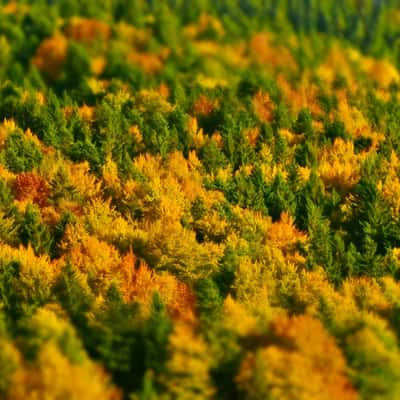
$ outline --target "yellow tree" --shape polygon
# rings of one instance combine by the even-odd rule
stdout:
[[[34,365],[26,365],[15,373],[13,379],[13,383],[8,393],[8,398],[14,400],[47,400],[60,399],[79,400],[83,399],[88,400],[96,400],[100,399],[109,400],[118,400],[122,398],[120,393],[116,389],[111,386],[108,378],[102,370],[95,364],[88,360],[81,364],[73,364],[59,351],[55,345],[51,343],[47,343],[42,348]]]
[[[213,398],[214,391],[209,374],[209,370],[212,362],[207,345],[201,336],[195,333],[191,327],[185,324],[177,323],[169,339],[169,358],[166,364],[166,372],[161,378],[161,383],[166,387],[166,391],[172,400],[204,400]]]
[[[333,338],[329,336],[319,321],[311,317],[304,315],[296,317],[279,317],[272,324],[271,328],[270,343],[252,352],[247,353],[243,360],[236,378],[237,385],[245,394],[247,399],[290,400],[323,400],[340,399],[353,400],[357,399],[357,395],[346,376],[346,364],[342,354]]]

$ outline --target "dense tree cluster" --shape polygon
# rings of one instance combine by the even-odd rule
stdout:
[[[0,399],[109,399],[152,400],[156,399],[391,400],[400,398],[400,58],[400,9],[396,0],[241,0],[164,0],[51,0],[0,1]]]

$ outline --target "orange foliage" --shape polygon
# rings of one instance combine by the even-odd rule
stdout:
[[[295,227],[293,218],[287,213],[283,212],[280,217],[280,220],[272,224],[270,228],[267,232],[266,236],[268,243],[279,248],[287,255],[289,260],[294,261],[296,260],[299,261],[302,259],[296,250],[296,246],[300,243],[304,245],[307,243],[308,239],[306,234],[300,231]]]
[[[329,336],[319,321],[311,317],[305,315],[291,318],[281,317],[272,322],[272,333],[271,344],[245,356],[236,379],[237,384],[246,394],[248,399],[267,398],[273,400],[323,400],[340,399],[353,400],[357,399],[357,395],[346,375],[346,363],[344,358],[333,338]]]
[[[255,148],[256,145],[260,135],[260,129],[259,127],[255,127],[251,129],[250,129],[246,132],[246,136],[248,141],[251,146],[251,147]]]
[[[165,82],[162,82],[159,86],[157,90],[161,97],[168,99],[168,98],[170,94],[170,90],[168,86]]]
[[[273,117],[274,108],[275,108],[274,104],[270,98],[269,94],[267,92],[263,92],[259,90],[254,97],[253,104],[256,114],[260,120],[267,123],[272,121]]]
[[[13,185],[13,189],[16,199],[21,201],[25,201],[29,200],[43,208],[48,202],[49,190],[47,182],[40,176],[32,172],[28,173],[22,173],[17,175],[15,181]]]
[[[128,54],[128,59],[131,63],[136,64],[146,72],[150,74],[154,74],[160,71],[163,67],[163,58],[162,54],[157,54],[145,52],[140,52],[135,50]]]
[[[49,78],[56,79],[59,75],[66,59],[68,43],[66,38],[60,33],[55,33],[52,37],[45,39],[39,46],[36,52],[32,61],[35,66]]]
[[[146,263],[142,260],[137,259],[133,253],[131,252],[124,256],[118,269],[118,273],[121,277],[120,282],[120,289],[126,302],[138,301],[144,308],[149,313],[154,292],[158,292],[167,306],[168,312],[173,319],[183,321],[186,323],[194,324],[196,319],[194,310],[195,304],[195,298],[193,293],[187,285],[177,279],[172,275],[165,273],[159,274],[149,268]]]
[[[101,75],[104,70],[106,66],[106,61],[104,57],[98,56],[100,57],[96,57],[91,60],[91,66],[90,64],[91,72],[95,75]]]
[[[196,300],[195,296],[193,292],[186,283],[174,279],[174,284],[175,288],[173,292],[173,295],[170,299],[167,305],[170,314],[173,319],[182,321],[186,323],[196,324],[195,309],[195,304]],[[161,278],[160,287],[161,293],[163,292],[164,284]]]
[[[66,36],[76,41],[85,43],[90,44],[97,40],[100,41],[108,41],[111,36],[111,30],[109,26],[105,23],[101,21],[93,19],[81,18],[73,18],[65,30]]]
[[[196,100],[193,105],[193,113],[196,115],[208,115],[212,113],[216,108],[217,106],[216,102],[210,99],[206,96],[204,95],[200,95]]]
[[[13,1],[10,1],[5,5],[2,7],[3,12],[7,14],[12,14],[16,13],[18,9],[18,5],[16,1],[15,0],[11,0]]]
[[[249,51],[251,56],[255,63],[272,68],[272,69],[281,68],[292,70],[296,70],[296,63],[291,53],[288,48],[281,46],[274,46],[271,42],[271,36],[266,33],[256,33],[251,38],[249,44]]]
[[[296,115],[301,109],[306,108],[310,110],[312,114],[316,115],[321,114],[322,110],[318,102],[319,89],[314,83],[310,83],[311,79],[306,73],[302,77],[301,81],[295,86],[288,82],[285,77],[281,74],[278,75],[277,80],[278,85],[282,92],[286,101],[291,107],[291,108]]]
[[[88,106],[85,104],[78,108],[78,110],[79,114],[82,118],[84,121],[89,122],[93,121],[94,117],[95,109],[94,107]]]

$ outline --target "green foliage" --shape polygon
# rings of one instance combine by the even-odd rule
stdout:
[[[378,191],[375,184],[368,180],[361,180],[355,189],[356,198],[352,206],[353,212],[350,231],[354,234],[354,243],[358,246],[365,246],[372,251],[372,242],[376,242],[375,251],[379,254],[384,255],[388,248],[399,246],[398,235],[398,229],[397,224],[392,217],[388,206]]]
[[[288,212],[291,214],[295,214],[295,209],[296,205],[295,201],[295,197],[287,181],[279,174],[275,178],[271,185],[266,189],[265,200],[265,204],[271,216],[276,221],[280,216],[282,212]]]
[[[218,286],[213,280],[208,278],[204,280],[199,281],[196,286],[196,295],[198,303],[198,308],[201,313],[206,319],[210,318],[211,320],[217,316],[220,309],[222,301]]]
[[[19,132],[14,132],[9,135],[6,140],[5,149],[1,152],[0,156],[7,167],[12,171],[17,173],[22,172],[26,172],[38,167],[42,159],[42,153],[35,143],[24,137],[24,135]]]
[[[75,87],[82,83],[86,77],[90,75],[90,60],[88,55],[84,47],[78,43],[70,42],[68,47],[66,63],[64,67],[65,71],[65,84],[68,87],[75,86]]]
[[[400,285],[400,88],[399,3],[395,0],[172,1],[118,0],[80,2],[76,0],[0,2],[0,398],[18,400],[31,391],[36,398],[77,397],[146,400],[229,398],[383,400],[399,398]],[[71,392],[57,392],[60,375],[101,377],[101,396],[86,382],[71,382]]]
[[[34,250],[36,254],[48,253],[51,245],[51,235],[49,230],[47,226],[42,221],[41,217],[40,212],[36,206],[29,204],[26,209],[25,213],[21,217],[19,225],[19,237],[22,243],[26,246],[30,245]]]

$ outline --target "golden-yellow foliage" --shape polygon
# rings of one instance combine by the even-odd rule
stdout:
[[[136,125],[134,125],[129,128],[129,132],[135,140],[136,144],[141,144],[143,140],[143,136],[138,126]]]
[[[301,285],[298,268],[291,262],[287,260],[280,249],[270,246],[265,246],[258,262],[251,261],[248,257],[243,257],[235,273],[235,280],[233,284],[237,300],[247,308],[250,312],[267,320],[278,311],[286,301],[293,301],[296,295],[301,289]],[[235,246],[245,246],[239,241]]]
[[[344,358],[332,337],[330,337],[319,321],[307,316],[277,318],[272,325],[272,335],[276,335],[277,344],[271,344],[245,356],[236,379],[239,388],[244,391],[248,399],[257,399],[262,398],[274,400],[290,400],[339,399],[356,400],[357,396],[346,376],[346,364]]]
[[[13,383],[8,395],[10,399],[17,400],[45,400],[62,399],[79,400],[83,399],[92,400],[104,399],[105,400],[118,400],[122,398],[120,393],[110,385],[109,379],[99,367],[90,361],[86,361],[81,364],[73,364],[58,350],[54,344],[48,343],[43,346],[39,354],[35,365],[31,366],[27,365],[22,369],[18,370],[13,377]]]
[[[159,91],[153,90],[143,89],[137,94],[136,99],[138,107],[141,111],[167,113],[174,111],[174,105],[171,104],[165,97],[161,95]]]
[[[304,134],[296,134],[287,129],[280,129],[279,132],[279,134],[285,138],[287,141],[290,146],[300,143],[304,140]]]
[[[157,266],[161,270],[165,269],[174,273],[182,280],[187,281],[196,280],[200,278],[204,278],[210,274],[217,268],[218,262],[223,253],[223,246],[214,243],[206,242],[201,244],[196,241],[195,232],[184,228],[179,223],[164,219],[156,221],[146,228],[147,238],[146,251],[149,256]]]
[[[379,313],[379,312],[383,313],[388,311],[392,306],[382,291],[378,281],[376,279],[368,277],[357,278],[349,279],[345,281],[342,288],[344,296],[347,297],[353,298],[356,303],[361,310],[373,311]]]
[[[206,142],[206,136],[205,136],[202,128],[198,129],[198,123],[196,117],[190,117],[188,121],[188,132],[194,144],[197,149],[201,148]]]
[[[30,246],[26,248],[24,247],[14,248],[3,243],[0,243],[0,268],[4,268],[5,265],[11,262],[17,262],[20,264],[19,275],[19,288],[20,294],[26,298],[28,298],[32,295],[37,295],[41,296],[46,293],[49,294],[54,283],[57,277],[60,272],[61,266],[58,261],[51,262],[48,255],[36,256],[33,249]]]
[[[102,173],[103,183],[106,188],[112,191],[115,196],[121,193],[122,187],[118,174],[118,168],[117,164],[113,161],[111,157],[107,157],[106,161],[102,168]]]
[[[338,105],[338,116],[345,126],[347,132],[352,135],[356,138],[366,138],[371,140],[371,145],[368,150],[370,152],[374,152],[377,148],[380,143],[384,140],[384,135],[373,131],[372,130],[369,123],[362,113],[359,109],[355,107],[350,105],[346,99],[342,99]]]
[[[266,235],[267,243],[269,245],[275,246],[282,250],[290,259],[295,260],[300,260],[299,256],[296,250],[296,246],[299,244],[305,245],[308,240],[307,235],[303,232],[300,231],[295,227],[293,218],[287,213],[283,212],[280,217],[280,220],[272,224]]]
[[[400,297],[400,286],[398,282],[391,277],[387,276],[380,279],[379,280],[379,284],[381,288],[383,294],[387,300],[391,305],[395,305],[399,303]],[[398,248],[397,251],[399,250]]]
[[[377,82],[380,86],[384,88],[388,88],[392,83],[398,83],[400,80],[400,76],[398,71],[395,66],[386,60],[376,60],[369,58],[364,58],[362,65],[362,67],[367,74],[373,81]]]
[[[85,162],[73,164],[71,163],[66,163],[65,166],[67,170],[67,173],[70,178],[71,183],[78,191],[82,195],[84,199],[89,200],[94,198],[98,196],[101,191],[101,185],[94,175],[90,174],[90,167],[89,163],[85,161]]]
[[[111,198],[105,201],[100,198],[94,198],[83,210],[85,223],[89,233],[96,236],[100,239],[111,243],[120,244],[126,241],[129,241],[136,226],[129,217],[124,219],[115,209],[111,204]],[[107,230],[103,228],[107,226]]]
[[[222,25],[220,20],[213,16],[202,13],[199,19],[196,23],[186,26],[184,30],[184,34],[190,39],[194,39],[206,31],[211,30],[219,36],[224,36],[224,29]]]
[[[210,40],[199,40],[194,43],[195,50],[196,49],[200,56],[205,57],[210,57],[214,56],[218,54],[220,48],[219,44],[214,41]]]
[[[234,286],[237,300],[243,305],[246,306],[249,311],[253,312],[262,311],[267,312],[269,304],[268,291],[268,284],[267,280],[271,272],[262,264],[253,262],[248,258],[244,258],[240,263],[235,275],[235,282]]]
[[[0,391],[0,395],[8,392],[13,383],[16,371],[21,367],[21,361],[22,357],[16,346],[10,341],[3,337],[0,337]]]
[[[228,222],[223,218],[220,215],[216,210],[210,210],[200,219],[193,223],[193,226],[197,229],[195,230],[201,233],[205,240],[214,240],[219,241],[226,237],[230,229]]]
[[[329,87],[332,85],[337,75],[338,71],[340,71],[340,76],[344,77],[348,84],[350,89],[356,89],[356,77],[353,64],[354,59],[359,59],[361,56],[358,51],[347,50],[343,48],[343,46],[336,42],[334,42],[331,47],[324,61],[316,70],[316,75]]]
[[[349,141],[345,142],[342,138],[337,138],[332,145],[322,150],[320,157],[320,163],[318,167],[318,174],[327,186],[336,188],[342,191],[347,191],[353,187],[358,182],[360,175],[360,164],[361,156],[355,154],[353,142]]]
[[[115,272],[118,267],[120,259],[118,251],[112,246],[98,239],[94,236],[85,235],[81,238],[77,239],[68,254],[68,256],[74,266],[78,268],[79,271],[90,277],[91,286],[96,289],[97,293],[104,293],[108,289],[110,285],[116,278]]]
[[[13,131],[17,130],[17,126],[14,120],[12,119],[4,119],[2,123],[0,125],[0,149],[4,148],[4,147],[6,140],[10,133],[15,132]],[[4,168],[3,165],[2,168]]]
[[[119,22],[116,26],[116,31],[123,41],[125,43],[136,48],[144,48],[148,42],[151,36],[151,29],[146,29],[138,28],[134,26],[126,24],[125,22]]]
[[[170,335],[168,348],[169,352],[169,358],[166,364],[166,371],[161,378],[161,382],[165,385],[166,391],[171,398],[178,400],[197,400],[210,399],[214,397],[214,389],[209,374],[211,363],[211,357],[207,345],[201,336],[195,333],[191,327],[185,324],[180,323],[176,323],[172,334]]]
[[[249,312],[244,305],[239,302],[234,300],[231,295],[228,295],[224,302],[223,309],[223,320],[224,326],[229,332],[233,332],[239,336],[245,336],[253,333],[257,331],[257,320],[254,315]],[[265,308],[267,306],[264,304]]]
[[[386,172],[384,177],[378,181],[377,186],[378,189],[390,206],[392,213],[396,218],[400,216],[400,180],[399,176],[400,168],[400,161],[396,154],[392,152],[390,160],[383,163],[383,167]]]
[[[305,309],[308,314],[316,316],[319,315],[321,304],[324,304],[327,308],[329,310],[335,309],[335,306],[342,301],[342,297],[335,291],[328,280],[325,272],[321,267],[312,271],[302,270],[299,273],[299,279],[300,283],[294,295],[294,298],[297,304]]]

